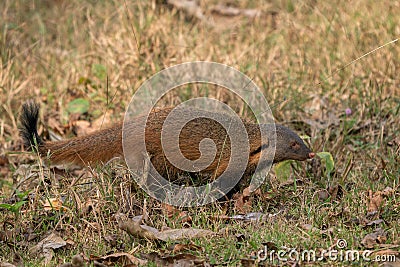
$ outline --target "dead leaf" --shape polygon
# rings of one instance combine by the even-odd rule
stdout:
[[[83,136],[88,134],[94,131],[95,130],[91,128],[91,126],[90,122],[83,120],[78,120],[73,123],[73,129],[74,133],[78,136]]]
[[[192,222],[192,218],[188,215],[186,211],[182,211],[171,205],[164,203],[162,205],[162,210],[164,215],[165,215],[170,219],[174,219],[176,223],[177,222],[190,224]]]
[[[76,242],[70,238],[68,238],[64,241],[66,241],[67,248],[74,248],[76,244]]]
[[[339,200],[343,197],[344,193],[344,191],[341,185],[336,185],[328,188],[328,191],[331,196],[331,199],[334,200]]]
[[[261,11],[256,9],[242,9],[222,4],[219,4],[212,7],[211,8],[211,12],[218,13],[219,15],[228,16],[235,16],[242,15],[251,18],[260,17],[261,15]]]
[[[71,263],[65,263],[59,266],[62,267],[84,267],[86,266],[83,258],[81,255],[74,255],[71,260]]]
[[[255,259],[249,258],[242,258],[241,261],[241,266],[246,267],[252,267],[259,266],[256,261]]]
[[[188,228],[185,228],[181,229],[172,229],[160,232],[159,231],[156,235],[159,240],[166,241],[175,241],[185,239],[201,238],[202,237],[214,236],[215,232],[208,230],[202,229]]]
[[[77,120],[73,122],[72,127],[74,132],[77,136],[81,136],[86,135],[105,128],[110,124],[111,118],[111,113],[107,112],[104,116],[101,116],[92,122],[91,122],[84,120]]]
[[[252,18],[260,17],[262,13],[261,12],[260,10],[256,9],[242,9],[241,12],[241,14],[247,17]]]
[[[102,226],[97,222],[89,222],[85,220],[85,221],[89,227],[95,231],[100,232],[102,228]]]
[[[9,164],[8,158],[4,155],[0,155],[0,166],[5,166]]]
[[[317,193],[319,201],[323,201],[327,200],[330,196],[329,192],[326,190],[319,190]]]
[[[317,232],[321,231],[319,229],[315,227],[310,224],[303,224],[299,226],[301,227],[299,228],[302,228],[303,230]]]
[[[58,211],[61,210],[63,203],[63,201],[59,198],[49,198],[45,200],[43,204],[45,212],[46,211],[54,210]]]
[[[79,203],[80,209],[81,210],[83,215],[87,215],[92,211],[94,211],[95,214],[97,214],[97,210],[95,209],[97,202],[97,200],[93,200],[92,198],[88,198],[83,204],[79,201],[76,201]],[[76,195],[76,199],[79,199],[77,196]]]
[[[380,219],[376,219],[378,220],[369,221],[371,222],[366,223],[365,227],[372,226],[378,226],[380,224],[384,223],[384,220]]]
[[[0,262],[0,267],[16,267],[16,266],[10,263],[4,262]]]
[[[201,8],[198,4],[196,0],[167,0],[168,4],[174,7],[178,10],[185,12],[188,16],[196,18],[200,20],[201,21],[207,22],[205,17]]]
[[[177,244],[173,246],[172,252],[175,254],[186,251],[203,251],[202,247],[196,245],[191,243],[192,244]]]
[[[9,171],[9,167],[8,166],[9,162],[7,157],[3,155],[0,155],[0,177],[6,177],[6,176]]]
[[[117,246],[117,244],[118,236],[114,234],[110,234],[112,235],[106,235],[104,238],[107,242],[108,243],[113,247]]]
[[[57,133],[63,135],[64,133],[64,128],[61,124],[59,120],[51,116],[50,116],[47,121],[47,124],[50,129],[58,131],[57,132]]]
[[[386,242],[386,234],[384,230],[380,228],[376,228],[375,232],[367,234],[363,239],[361,242],[362,245],[367,248],[370,249],[374,248],[374,246],[378,244],[382,244]]]
[[[266,247],[267,247],[267,249],[271,251],[272,250],[276,250],[274,251],[278,250],[278,248],[277,244],[271,241],[266,241],[268,242],[262,242],[262,245]]]
[[[207,230],[190,228],[178,229],[171,229],[160,231],[152,227],[142,224],[142,220],[135,221],[127,218],[125,215],[116,216],[118,222],[119,228],[136,237],[141,238],[152,240],[170,241],[174,241],[184,239],[189,239],[210,236],[215,235],[215,233],[211,231]]]
[[[235,235],[237,243],[238,242],[243,242],[247,239],[245,235],[241,233],[239,233]]]
[[[322,229],[322,230],[315,227],[310,224],[303,224],[299,226],[304,230],[314,232],[320,233],[322,235],[328,235],[332,233],[333,233],[333,228]]]
[[[378,212],[384,203],[384,197],[383,199],[384,194],[380,191],[373,193],[370,189],[368,193],[369,195],[368,212],[370,213],[374,212]]]
[[[94,120],[91,124],[91,128],[95,130],[95,131],[97,130],[104,129],[106,126],[111,124],[111,115],[112,115],[111,111],[107,111],[107,113]]]
[[[241,14],[239,13],[241,13],[239,8],[234,8],[236,7],[228,6],[223,4],[220,4],[213,6],[211,9],[212,12],[215,12],[221,15],[228,16],[236,16]]]
[[[91,261],[96,261],[114,263],[118,262],[126,266],[131,264],[136,265],[142,265],[147,264],[147,260],[144,260],[136,257],[128,253],[124,252],[118,252],[120,253],[115,253],[108,255],[100,257],[95,256],[91,255],[90,258]]]
[[[156,263],[157,266],[177,267],[202,266],[210,266],[209,264],[205,262],[205,260],[197,258],[197,256],[190,254],[180,254],[171,256],[169,255],[164,255],[162,256],[157,253],[153,252],[155,253],[145,254],[142,256],[145,257],[150,261]]]
[[[395,145],[400,146],[400,137],[395,137],[394,139],[388,142],[388,145],[391,146]]]
[[[242,193],[236,193],[233,197],[232,199],[234,200],[234,210],[239,213],[243,213],[243,214],[247,213],[251,211],[253,198],[251,195],[250,188],[248,187],[244,189]]]
[[[38,167],[36,167],[32,164],[20,164],[13,174],[13,180],[16,181],[16,188],[17,188],[22,192],[30,191],[38,185],[40,179],[38,179],[39,175],[36,169]]]
[[[66,242],[56,233],[51,233],[50,235],[45,238],[36,245],[29,250],[33,254],[40,255],[45,258],[44,259],[44,263],[47,264],[50,262],[54,254],[53,249],[56,249],[62,247],[66,245]]]
[[[394,189],[393,189],[390,187],[386,187],[382,192],[382,193],[385,197],[389,197],[390,195],[394,193]]]
[[[119,228],[134,236],[139,238],[143,238],[152,240],[156,240],[158,238],[154,235],[159,231],[157,229],[143,225],[141,225],[142,221],[141,220],[137,221],[131,220],[125,217],[120,215],[121,216],[116,216]]]

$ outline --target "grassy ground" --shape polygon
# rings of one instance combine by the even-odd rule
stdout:
[[[3,204],[0,216],[0,261],[23,265],[39,266],[43,264],[43,253],[36,253],[31,249],[51,232],[56,232],[67,244],[55,250],[49,264],[56,265],[71,261],[73,255],[81,254],[87,264],[95,264],[92,255],[103,256],[117,252],[127,252],[142,259],[154,255],[147,265],[152,266],[163,256],[171,261],[172,255],[181,253],[171,249],[172,242],[157,242],[131,236],[119,228],[115,215],[122,213],[129,217],[142,214],[145,201],[149,218],[148,224],[158,229],[190,227],[220,232],[216,237],[181,241],[196,258],[196,262],[231,266],[251,264],[258,251],[266,245],[271,249],[317,250],[334,248],[338,239],[346,239],[348,248],[363,251],[369,249],[377,255],[399,255],[400,215],[400,90],[399,86],[400,42],[391,44],[342,69],[346,64],[368,52],[400,36],[400,1],[289,1],[229,1],[237,7],[259,9],[263,15],[254,19],[243,17],[225,17],[209,12],[216,0],[202,1],[201,6],[209,20],[200,21],[157,1],[17,1],[5,0],[0,2],[0,66],[0,200]],[[47,139],[56,135],[67,138],[76,134],[83,121],[94,122],[107,112],[106,121],[120,121],[133,93],[146,80],[158,71],[178,63],[198,60],[215,61],[237,68],[253,79],[263,91],[272,108],[276,120],[311,138],[307,140],[315,152],[326,151],[332,153],[335,164],[333,172],[327,173],[324,162],[318,167],[318,161],[294,163],[291,178],[282,180],[271,172],[261,194],[254,198],[250,211],[272,214],[266,221],[254,223],[224,220],[222,215],[236,215],[239,211],[215,204],[186,211],[192,220],[185,223],[168,215],[162,205],[145,195],[127,174],[121,161],[94,169],[48,168],[33,154],[23,153],[18,133],[18,116],[21,104],[30,97],[41,103],[40,134]],[[68,104],[77,97],[90,101],[88,110],[79,115],[71,114]],[[62,201],[63,209],[45,207],[49,199]],[[176,104],[187,96],[182,93],[169,98],[169,104]],[[369,247],[364,238],[371,232],[377,235]],[[326,259],[317,264],[345,264]],[[295,261],[281,262],[275,264],[293,265]],[[381,227],[385,234],[376,234]]]

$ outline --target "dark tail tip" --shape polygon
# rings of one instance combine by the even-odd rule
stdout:
[[[39,105],[32,100],[29,100],[22,105],[22,112],[19,119],[20,121],[20,134],[23,140],[24,145],[25,149],[29,149],[34,148],[43,144],[43,141],[38,134],[37,129],[37,125],[39,114]]]

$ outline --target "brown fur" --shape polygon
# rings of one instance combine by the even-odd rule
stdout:
[[[79,165],[91,165],[101,162],[106,162],[116,156],[123,157],[122,134],[122,123],[118,123],[112,126],[81,137],[76,137],[68,140],[49,142],[42,141],[36,131],[38,105],[32,102],[28,102],[23,105],[23,111],[21,115],[21,131],[25,144],[34,144],[33,138],[37,139],[38,151],[41,156],[47,156],[52,163],[73,163]],[[213,162],[199,174],[216,177],[223,173],[229,164],[231,149],[230,140],[225,129],[217,122],[211,119],[203,118],[198,118],[189,122],[183,127],[179,137],[179,148],[184,156],[191,161],[200,158],[199,144],[202,139],[209,138],[213,140],[217,149],[217,153]],[[147,121],[145,133],[146,148],[152,163],[159,173],[173,181],[182,171],[170,164],[166,158],[161,145],[161,130],[165,119],[173,108],[166,108],[151,112]],[[298,160],[304,160],[315,156],[312,152],[294,132],[284,126],[276,125],[276,132],[277,136],[275,156],[273,162],[277,162],[289,159]],[[268,149],[269,144],[261,144],[260,125],[254,123],[243,121],[249,139],[250,153],[246,173],[251,175],[259,162],[260,156],[263,149]],[[126,125],[126,130],[133,135],[135,123]],[[227,115],[219,114],[223,117]]]

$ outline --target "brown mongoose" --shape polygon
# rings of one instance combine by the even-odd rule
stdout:
[[[22,112],[20,116],[20,132],[26,149],[37,148],[39,155],[43,157],[47,156],[51,163],[73,163],[79,165],[88,165],[107,161],[117,156],[123,157],[122,132],[122,123],[118,123],[106,128],[87,135],[60,141],[50,141],[46,142],[38,135],[37,128],[39,105],[29,100],[22,107]],[[191,161],[200,158],[199,144],[202,139],[209,138],[214,141],[217,151],[217,155],[212,163],[206,168],[200,171],[198,174],[217,177],[225,170],[229,162],[230,152],[230,138],[226,138],[226,130],[216,121],[206,118],[196,118],[185,125],[179,134],[179,148],[184,156]],[[183,174],[181,170],[168,163],[161,145],[161,130],[165,119],[173,108],[165,108],[152,111],[149,115],[145,130],[145,138],[146,148],[153,165],[162,176],[174,181],[178,174]],[[291,159],[301,161],[312,158],[316,155],[307,147],[299,136],[286,127],[276,124],[276,148],[273,163]],[[268,144],[263,144],[260,139],[260,128],[265,126],[242,120],[248,135],[250,152],[246,173],[252,175],[259,161],[262,150],[270,148]]]

